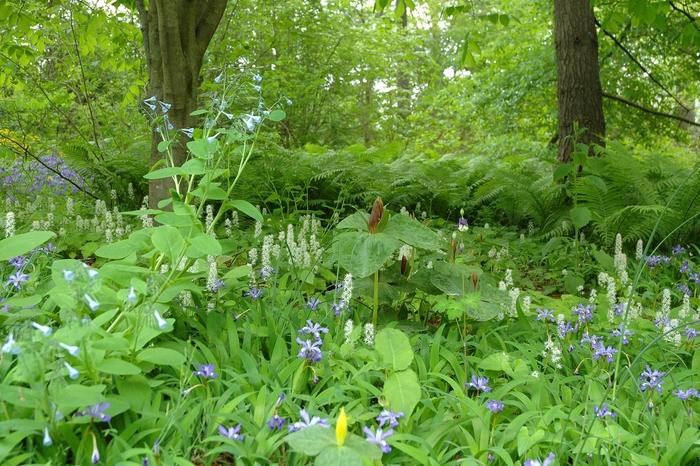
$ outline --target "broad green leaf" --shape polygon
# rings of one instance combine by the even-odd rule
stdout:
[[[50,397],[51,402],[65,409],[69,409],[85,407],[99,403],[104,400],[103,392],[107,386],[99,385],[86,386],[78,384],[70,384],[57,391],[54,395]]]
[[[155,170],[144,175],[144,178],[151,180],[169,178],[173,176],[180,176],[184,174],[184,173],[181,167],[166,167],[159,169]]]
[[[171,264],[176,264],[185,247],[185,242],[178,230],[171,226],[162,226],[155,229],[151,238],[153,245],[170,260]]]
[[[335,445],[325,449],[317,457],[315,463],[316,466],[363,466],[363,461],[358,452],[346,446],[339,446]]]
[[[421,390],[416,373],[409,369],[404,371],[391,373],[385,381],[383,393],[391,410],[402,412],[407,416],[411,414],[421,397]]]
[[[55,236],[55,233],[48,231],[34,231],[20,234],[1,240],[0,241],[0,261],[4,261],[27,253],[44,243]]]
[[[332,429],[319,426],[311,426],[288,435],[286,439],[292,450],[302,453],[308,456],[315,456],[328,447],[336,445],[335,435]]]
[[[501,352],[491,354],[480,361],[478,365],[480,369],[495,371],[502,371],[510,374],[513,372],[508,354]]]
[[[185,356],[179,352],[173,349],[157,347],[145,349],[138,353],[136,360],[141,361],[148,362],[159,365],[167,365],[172,367],[178,369],[185,363]]]
[[[225,203],[225,204],[227,210],[233,208],[253,219],[260,222],[264,220],[262,215],[258,209],[253,205],[249,202],[244,200],[232,200]]]
[[[335,246],[338,256],[338,260],[341,266],[358,278],[364,278],[379,270],[393,255],[396,250],[401,246],[401,242],[383,233],[372,234],[364,232],[347,232],[339,234],[335,239]]]
[[[219,145],[218,141],[212,138],[210,139],[199,139],[192,141],[188,142],[186,145],[189,150],[195,157],[206,160],[212,159],[214,155],[218,149]]]
[[[350,229],[367,232],[368,230],[369,214],[365,212],[359,211],[350,215],[344,219],[338,224],[336,228],[340,230],[346,229]]]
[[[194,158],[187,161],[180,167],[184,174],[191,175],[201,175],[206,173],[206,168],[204,163],[202,160]]]
[[[196,258],[206,256],[217,256],[221,254],[222,250],[220,243],[213,237],[207,234],[199,234],[189,240],[190,244],[186,252],[187,257]]]
[[[416,220],[404,215],[393,215],[389,220],[386,228],[382,233],[393,237],[411,246],[421,249],[434,250],[438,250],[441,244],[440,240],[436,233]]]
[[[134,253],[137,249],[134,243],[131,240],[127,239],[108,244],[102,246],[95,251],[96,256],[110,259],[122,259]]]
[[[385,367],[397,371],[401,371],[408,368],[413,360],[414,354],[408,336],[399,330],[391,328],[384,328],[377,333],[375,339],[375,349],[378,353]]]
[[[286,114],[283,110],[279,109],[277,109],[270,112],[267,117],[269,119],[272,121],[276,122],[284,120],[286,118]]]
[[[116,375],[136,375],[142,371],[138,366],[123,360],[116,358],[108,358],[98,364],[98,370],[105,373]]]
[[[574,226],[579,230],[590,222],[592,218],[591,211],[586,207],[582,206],[578,206],[571,209],[569,215]]]
[[[523,426],[518,433],[517,438],[517,445],[518,455],[522,456],[526,453],[536,444],[545,438],[545,430],[537,429],[533,435],[530,435],[527,427]]]

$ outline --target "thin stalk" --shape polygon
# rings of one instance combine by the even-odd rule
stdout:
[[[374,275],[374,284],[373,307],[373,324],[376,329],[378,318],[379,293],[379,271],[377,270]]]

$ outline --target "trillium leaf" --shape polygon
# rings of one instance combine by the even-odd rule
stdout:
[[[309,456],[315,456],[325,449],[336,445],[335,435],[332,429],[319,426],[312,426],[287,435],[287,442],[293,450]]]
[[[408,368],[413,360],[414,354],[408,338],[404,333],[399,330],[391,328],[386,328],[381,330],[376,334],[375,341],[375,348],[385,366],[396,371],[401,371]]]
[[[44,243],[55,236],[55,233],[48,231],[35,231],[31,232],[20,234],[1,240],[0,241],[0,261],[7,260],[17,256],[23,255]]]

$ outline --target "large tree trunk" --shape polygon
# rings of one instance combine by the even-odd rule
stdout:
[[[167,116],[170,122],[177,130],[194,126],[196,122],[190,113],[197,108],[197,99],[201,79],[200,74],[204,55],[226,7],[226,0],[149,0],[146,7],[143,0],[137,0],[149,75],[149,95],[156,96],[158,100],[172,104]],[[172,182],[168,180],[151,180],[149,187],[149,200],[151,207],[155,207],[159,201],[168,197]],[[175,165],[180,165],[186,160],[187,154],[183,133],[178,132],[180,140],[172,147]],[[153,129],[150,161],[153,165],[164,157],[156,149],[161,136]]]
[[[587,144],[604,144],[605,124],[602,103],[602,91],[599,74],[598,53],[598,43],[593,10],[588,0],[554,0],[555,41],[557,70],[558,127],[559,159],[567,162],[570,158],[575,142]]]

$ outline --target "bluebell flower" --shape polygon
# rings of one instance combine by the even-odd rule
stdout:
[[[138,299],[134,287],[130,287],[129,292],[126,299],[127,299],[127,301],[131,303],[135,303],[137,300]]]
[[[493,414],[503,411],[504,407],[504,403],[498,400],[489,400],[486,402],[486,406]]]
[[[263,79],[262,76],[256,73],[256,74],[253,75],[253,79],[256,83],[260,83],[262,80]]]
[[[662,388],[664,372],[653,370],[647,365],[644,371],[640,374],[641,390],[645,391],[649,389],[655,390],[659,393],[663,393],[663,386]]]
[[[537,311],[537,315],[536,320],[546,321],[550,321],[554,322],[555,318],[553,314],[553,311],[548,309],[537,308],[536,311]]]
[[[558,335],[561,339],[565,338],[568,333],[572,333],[576,331],[576,328],[569,322],[564,320],[564,321],[559,322],[557,325],[557,331]]]
[[[674,393],[680,400],[685,401],[693,397],[698,398],[700,397],[700,393],[694,388],[690,388],[686,390],[677,389]]]
[[[162,318],[158,311],[159,310],[154,310],[153,314],[159,329],[163,330],[167,328],[168,324],[166,320]]]
[[[14,339],[12,331],[8,336],[6,341],[3,345],[1,349],[2,353],[17,355],[21,353],[21,349]]]
[[[84,298],[90,310],[94,312],[98,310],[100,306],[100,303],[91,296],[88,293],[84,294]]]
[[[184,128],[180,130],[183,134],[184,134],[190,139],[192,139],[193,138],[194,128]]]
[[[214,379],[218,378],[218,374],[215,371],[215,364],[203,364],[199,366],[198,371],[194,371],[194,375],[207,379]]]
[[[651,256],[647,256],[645,259],[646,263],[650,268],[654,268],[661,264],[669,264],[671,261],[670,257],[666,256],[658,255],[655,255]]]
[[[144,100],[143,103],[150,108],[151,111],[155,111],[156,107],[157,99],[158,98],[154,95]]]
[[[24,256],[17,256],[12,258],[7,262],[16,269],[20,269],[22,268],[26,265],[27,261],[26,257]]]
[[[387,423],[393,428],[399,425],[398,419],[404,417],[404,412],[393,412],[388,410],[384,410],[376,417],[377,422],[378,422],[380,427],[382,427]]]
[[[172,106],[172,104],[160,101],[158,103],[160,104],[161,112],[164,114],[168,113],[170,109]]]
[[[302,340],[297,337],[297,343],[301,346],[300,350],[298,354],[298,358],[305,359],[311,363],[315,363],[321,361],[323,355],[320,348],[321,342],[320,340]]]
[[[44,433],[42,443],[43,446],[47,447],[52,445],[53,443],[52,439],[49,433],[48,427],[44,427]]]
[[[585,331],[580,341],[582,345],[587,343],[590,344],[591,348],[598,346],[598,345],[602,339],[602,337],[595,335],[589,335],[589,331]]]
[[[69,378],[73,380],[79,378],[80,374],[78,370],[73,367],[67,362],[64,361],[64,367],[67,369]]]
[[[523,464],[523,466],[549,466],[553,463],[555,458],[555,454],[552,452],[543,460],[545,461],[541,461],[538,459],[527,459]]]
[[[45,336],[47,337],[51,335],[52,333],[52,328],[48,326],[45,326],[33,321],[31,324],[32,326]]]
[[[697,335],[697,331],[695,328],[691,327],[687,327],[684,332],[684,334],[688,340],[693,340]]]
[[[89,278],[92,279],[96,279],[99,274],[99,272],[98,271],[94,269],[88,268],[87,273]]]
[[[74,357],[78,355],[80,351],[79,347],[71,345],[66,344],[61,342],[59,342],[59,346],[65,350],[72,356],[74,356]]]
[[[469,227],[467,219],[463,217],[461,217],[458,219],[458,223],[457,225],[458,229],[460,232],[467,231]]]
[[[478,392],[482,392],[487,393],[491,391],[491,387],[488,385],[489,379],[486,377],[479,377],[472,374],[471,381],[464,384],[467,389],[473,389]]]
[[[30,278],[29,275],[25,274],[20,271],[18,271],[9,276],[6,284],[14,286],[17,290],[21,289],[23,283],[27,282]]]
[[[111,404],[108,402],[102,402],[95,405],[89,406],[82,411],[75,414],[75,416],[88,416],[103,422],[109,422],[112,417],[105,413],[105,411],[110,408]]]
[[[340,316],[345,307],[345,303],[341,299],[341,301],[337,303],[333,303],[331,307],[336,317]]]
[[[613,310],[615,315],[618,316],[622,316],[624,313],[627,306],[627,303],[622,302],[624,303],[618,303],[613,306]]]
[[[249,297],[255,300],[259,299],[263,294],[263,290],[255,286],[252,286],[245,294],[245,296]]]
[[[286,422],[286,420],[278,415],[274,415],[267,423],[268,428],[271,430],[281,430],[284,426]]]
[[[331,427],[327,419],[323,419],[317,416],[310,417],[308,413],[305,409],[301,409],[300,414],[301,420],[289,425],[287,430],[291,433],[316,425],[324,427]]]
[[[231,440],[243,440],[244,436],[240,432],[242,426],[239,424],[234,427],[228,427],[228,428],[223,425],[218,425],[218,431],[220,435],[227,438]]]
[[[596,416],[596,417],[600,418],[611,417],[616,417],[616,413],[609,409],[609,407],[608,403],[604,403],[600,406],[596,405],[594,407],[594,412]]]
[[[384,432],[380,426],[376,431],[372,431],[369,427],[363,425],[363,432],[365,433],[367,441],[380,447],[380,448],[383,453],[387,453],[391,452],[391,446],[386,442],[387,438],[393,435],[394,431],[390,428]]]
[[[66,281],[73,281],[75,277],[75,272],[74,272],[70,270],[63,270],[63,274],[65,282]]]
[[[249,132],[253,132],[257,126],[261,121],[261,117],[251,114],[246,114],[243,118],[243,122],[246,128]]]
[[[317,340],[321,340],[321,334],[327,334],[329,331],[329,329],[321,326],[320,324],[314,323],[311,320],[307,320],[306,323],[307,325],[301,328],[299,331],[300,334],[310,334],[314,336]]]
[[[100,456],[99,449],[98,449],[95,435],[93,433],[93,449],[91,455],[91,462],[93,465],[97,464],[100,460]]]

